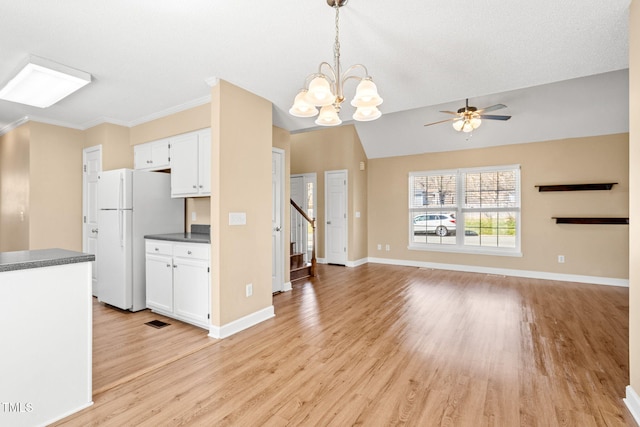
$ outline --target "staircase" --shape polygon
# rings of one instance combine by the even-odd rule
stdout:
[[[304,254],[300,252],[295,252],[295,242],[290,242],[290,278],[291,282],[305,278],[312,277],[311,267],[312,267],[311,263],[304,261]]]
[[[293,200],[290,200],[291,206],[291,213],[292,223],[297,222],[311,225],[312,235],[312,246],[310,260],[307,261],[307,250],[299,241],[296,233],[292,233],[290,247],[290,281],[292,282],[309,277],[315,277],[316,273],[316,226],[315,219],[311,219]]]

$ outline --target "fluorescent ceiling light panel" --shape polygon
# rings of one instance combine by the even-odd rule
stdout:
[[[49,107],[74,92],[91,82],[91,75],[42,58],[32,56],[22,70],[5,85],[0,91],[0,99],[43,108]]]

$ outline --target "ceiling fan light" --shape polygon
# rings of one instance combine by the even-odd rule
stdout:
[[[357,87],[355,96],[351,103],[352,106],[357,107],[374,107],[380,105],[384,100],[378,95],[377,87],[370,77],[361,80]]]
[[[470,123],[473,129],[476,129],[481,125],[482,121],[480,118],[476,117],[475,117],[470,120]]]
[[[453,128],[457,131],[461,131],[465,122],[464,120],[460,119],[458,120],[457,120],[452,123]]]
[[[315,122],[317,125],[324,126],[336,126],[341,124],[342,122],[338,115],[336,110],[333,105],[322,106],[319,115]]]
[[[315,106],[311,104],[306,101],[307,90],[303,89],[296,95],[293,106],[290,108],[289,113],[294,116],[306,118],[315,116],[319,113]]]
[[[357,108],[352,118],[357,121],[371,121],[375,120],[380,117],[382,113],[380,111],[376,106],[371,107],[361,107]]]
[[[474,129],[470,121],[466,120],[465,120],[463,125],[462,127],[462,131],[467,133],[472,131]]]
[[[310,82],[308,91],[306,95],[306,101],[310,104],[320,107],[333,104],[335,100],[335,95],[332,93],[330,84],[325,75],[319,75]]]

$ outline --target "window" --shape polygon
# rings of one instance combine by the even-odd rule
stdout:
[[[440,171],[410,172],[409,180],[409,249],[416,249],[511,255],[520,255],[520,165]]]

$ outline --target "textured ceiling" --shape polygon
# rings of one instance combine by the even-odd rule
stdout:
[[[593,133],[625,132],[628,128],[627,106],[628,30],[628,0],[515,1],[479,0],[467,2],[352,0],[341,10],[340,37],[343,69],[360,62],[366,65],[384,99],[381,120],[356,125],[369,158],[462,148],[462,143],[479,145],[500,141],[507,129],[512,143],[532,136],[512,138],[514,134],[535,133],[536,140],[576,136],[572,132],[592,131],[595,120],[602,122]],[[105,122],[131,126],[170,111],[205,102],[211,90],[204,80],[213,77],[224,79],[274,103],[274,124],[296,132],[315,126],[312,119],[295,119],[286,112],[307,75],[315,71],[321,61],[333,62],[334,12],[324,0],[244,1],[193,0],[188,2],[161,0],[67,0],[59,3],[48,0],[0,0],[0,82],[6,82],[31,53],[93,74],[93,83],[46,110],[0,100],[0,131],[26,118],[83,129]],[[461,108],[466,97],[478,108],[500,102],[510,106],[501,112],[514,116],[509,122],[484,123],[468,141],[447,124],[424,128],[422,124],[444,118],[437,110]],[[347,105],[340,114],[345,122],[354,111]],[[350,98],[356,86],[349,81],[345,91]],[[553,132],[542,135],[540,129],[552,126]]]

